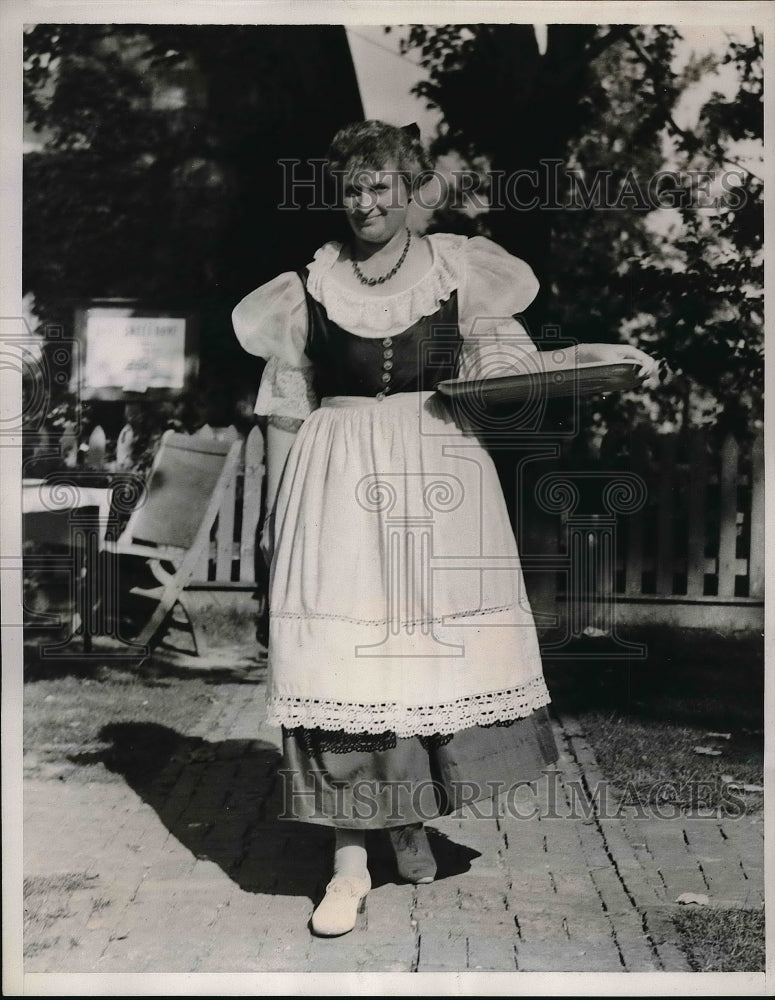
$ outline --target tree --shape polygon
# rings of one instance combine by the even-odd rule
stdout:
[[[40,24],[25,32],[25,109],[28,122],[41,132],[42,150],[25,155],[23,283],[41,322],[70,328],[73,302],[90,297],[130,297],[199,311],[201,318],[201,390],[219,412],[211,420],[230,422],[235,398],[254,395],[261,366],[247,358],[231,333],[230,312],[241,296],[279,271],[300,266],[331,231],[326,212],[280,211],[285,192],[281,159],[322,157],[333,132],[344,123],[363,116],[344,30],[338,27]]]
[[[412,26],[403,48],[418,48],[429,78],[416,86],[416,92],[444,113],[444,136],[436,149],[455,148],[468,155],[487,154],[493,172],[508,177],[521,170],[538,170],[537,193],[541,204],[550,204],[556,197],[553,173],[540,171],[541,161],[564,159],[569,141],[592,111],[587,95],[594,78],[592,68],[595,57],[622,36],[626,29],[618,26],[601,30],[593,25],[549,25],[545,54],[540,54],[533,27],[527,24],[481,25]],[[520,211],[518,224],[508,207],[491,217],[492,234],[507,250],[530,259],[541,279],[549,275],[550,232],[538,211]]]
[[[732,101],[714,91],[701,109],[697,128],[686,132],[670,120],[667,125],[675,141],[679,163],[699,186],[705,178],[712,178],[709,209],[703,210],[686,197],[680,208],[681,223],[661,253],[640,264],[637,290],[646,318],[641,324],[642,335],[666,354],[680,375],[674,394],[680,396],[685,420],[696,422],[712,419],[738,433],[761,421],[763,397],[763,181],[750,164],[761,158],[763,129],[763,59],[761,34],[753,30],[748,41],[730,41],[721,63],[735,66],[738,85]],[[736,146],[749,148],[745,163],[736,158]],[[695,73],[695,65],[688,66],[688,75]]]
[[[544,294],[526,314],[535,332],[548,322],[579,341],[638,339],[643,347],[665,357],[680,377],[652,397],[649,415],[663,421],[714,417],[737,428],[760,413],[762,373],[762,184],[754,172],[735,158],[735,147],[742,139],[762,148],[762,37],[754,31],[750,41],[731,41],[723,61],[736,65],[740,87],[732,101],[713,93],[693,130],[679,128],[673,113],[687,85],[714,72],[714,60],[693,61],[682,74],[672,68],[680,32],[669,26],[553,25],[548,28],[546,52],[540,53],[530,25],[473,25],[469,26],[412,26],[405,47],[418,48],[429,78],[415,89],[445,114],[438,150],[458,150],[465,158],[485,157],[493,174],[535,176],[536,206],[501,198],[501,206],[475,221],[508,249],[526,258],[538,272]],[[661,214],[671,185],[680,224],[672,235],[651,224]],[[696,210],[704,181],[698,171],[714,173],[714,208]],[[633,399],[610,399],[603,412],[612,418],[617,407],[633,420],[639,415]],[[653,184],[668,165],[678,173]],[[740,188],[731,188],[730,170],[738,172]]]

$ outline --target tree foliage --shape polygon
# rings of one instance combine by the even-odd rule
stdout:
[[[763,131],[763,68],[761,35],[753,31],[749,42],[731,41],[722,61],[735,67],[739,87],[732,101],[714,91],[703,105],[696,128],[688,132],[671,125],[679,160],[694,176],[717,179],[710,185],[712,206],[704,209],[688,203],[679,209],[681,219],[662,254],[653,256],[639,267],[639,298],[650,318],[643,332],[668,355],[674,367],[685,376],[677,381],[689,408],[721,419],[738,431],[752,419],[761,419],[763,383],[763,183],[760,177],[736,158],[735,147],[748,142],[759,152]]]
[[[675,66],[681,33],[671,26],[549,25],[543,53],[530,24],[412,25],[405,46],[418,51],[428,74],[416,91],[443,112],[444,124],[434,152],[458,151],[468,162],[487,164],[481,191],[493,198],[492,177],[536,170],[538,207],[505,203],[474,219],[447,211],[442,224],[470,231],[483,228],[504,246],[532,263],[543,291],[526,317],[536,334],[549,322],[579,341],[631,339],[665,357],[679,376],[652,400],[652,414],[664,420],[721,418],[738,426],[760,415],[762,380],[762,183],[750,163],[762,140],[762,37],[755,31],[730,39],[726,53]],[[215,407],[254,390],[258,372],[236,345],[229,324],[230,307],[250,288],[298,262],[332,233],[326,212],[281,212],[282,180],[278,159],[322,154],[335,127],[362,115],[343,31],[337,27],[41,24],[25,33],[25,109],[28,122],[40,131],[42,149],[25,155],[23,279],[41,322],[68,326],[74,301],[95,296],[135,297],[197,309],[202,315],[202,365]],[[734,96],[710,92],[693,127],[678,125],[678,107],[691,86],[712,83],[717,62],[737,73]],[[649,182],[667,167],[677,172],[675,209],[658,208],[650,201]],[[708,189],[719,205],[697,209],[698,171],[715,173]],[[737,171],[741,186],[724,192],[720,178]]]
[[[760,416],[762,383],[762,182],[748,163],[738,159],[738,146],[762,153],[762,40],[755,30],[746,39],[731,39],[720,63],[735,66],[738,86],[732,99],[710,92],[693,128],[683,128],[675,120],[680,101],[692,84],[712,82],[719,60],[709,56],[676,70],[680,32],[672,26],[549,25],[545,52],[541,54],[531,25],[412,26],[404,48],[417,49],[429,75],[415,90],[444,113],[437,149],[458,149],[469,162],[484,156],[493,172],[537,171],[539,203],[536,207],[501,200],[488,215],[465,221],[482,229],[535,266],[544,292],[528,315],[535,334],[544,323],[559,325],[564,335],[583,341],[630,340],[667,359],[677,377],[650,399],[649,417],[673,423],[715,419],[739,429]],[[605,415],[639,416],[633,398],[608,402]]]
[[[286,193],[280,160],[323,155],[334,130],[363,115],[343,28],[271,26],[39,24],[25,32],[25,112],[29,123],[40,132],[41,148],[24,155],[23,286],[41,323],[70,327],[74,302],[95,297],[128,297],[200,313],[202,393],[209,396],[216,412],[210,419],[228,423],[234,398],[254,394],[260,369],[237,345],[229,314],[240,297],[281,270],[299,267],[331,231],[325,212],[280,211]]]

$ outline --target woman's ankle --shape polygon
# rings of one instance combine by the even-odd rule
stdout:
[[[333,865],[334,875],[350,875],[362,878],[368,876],[367,852],[365,846],[365,836],[363,831],[345,830],[337,829]]]

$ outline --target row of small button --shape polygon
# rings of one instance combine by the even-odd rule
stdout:
[[[393,361],[392,338],[387,337],[382,340],[383,350],[383,372],[382,377],[383,387],[381,391],[377,393],[376,397],[379,401],[383,400],[390,389],[391,373],[393,366]]]

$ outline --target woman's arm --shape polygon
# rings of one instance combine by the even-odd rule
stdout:
[[[547,371],[595,362],[600,362],[612,364],[624,362],[634,362],[641,365],[640,374],[643,379],[650,384],[658,384],[658,361],[636,347],[624,344],[594,344],[579,344],[559,352],[541,351],[541,367]],[[564,359],[558,356],[564,354]]]
[[[300,419],[271,417],[268,419],[267,432],[266,464],[267,468],[267,493],[266,497],[267,511],[273,511],[282,474],[290,451],[302,422]]]
[[[638,348],[624,344],[580,344],[575,347],[557,349],[548,345],[541,351],[531,343],[528,331],[515,317],[527,308],[538,290],[538,282],[529,266],[484,237],[474,237],[461,244],[464,262],[459,301],[459,317],[462,333],[468,349],[461,357],[460,378],[494,377],[502,368],[502,375],[510,374],[562,370],[593,362],[614,363],[633,362],[639,365],[641,378],[649,387],[658,384],[658,363]]]
[[[289,453],[303,420],[284,417],[269,416],[267,424],[266,445],[266,513],[260,541],[260,548],[268,566],[271,562],[274,546],[274,512],[279,486]]]

